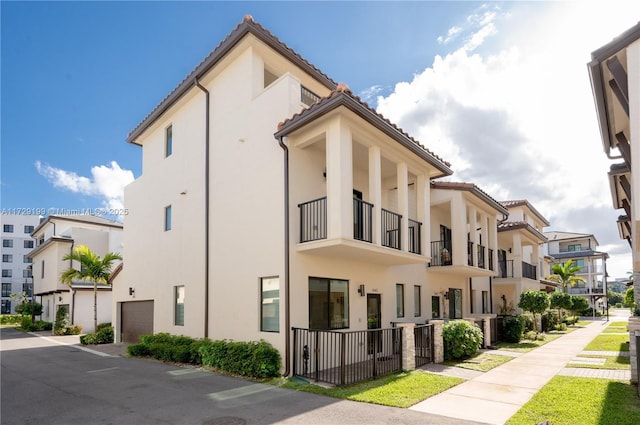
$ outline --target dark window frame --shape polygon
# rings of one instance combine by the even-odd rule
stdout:
[[[396,317],[400,318],[404,318],[406,313],[405,302],[405,291],[404,284],[398,283],[396,285]],[[401,290],[400,297],[398,291]]]
[[[311,285],[311,281],[314,280],[319,282],[326,283],[326,305],[327,311],[322,313],[326,313],[327,323],[322,326],[314,326],[314,322],[312,316],[312,293],[309,287],[309,328],[315,330],[326,330],[347,329],[350,327],[349,280],[341,279],[318,277],[312,276],[314,277],[309,277],[309,286]],[[333,305],[331,295],[334,293],[338,294],[342,293],[346,296],[342,298],[342,318],[340,326],[333,326],[332,320]],[[332,283],[346,284],[346,291],[332,291]],[[337,299],[337,304],[340,304],[340,298]]]
[[[260,332],[279,333],[280,331],[280,314],[279,310],[280,298],[280,283],[279,276],[266,276],[260,278]],[[271,281],[273,280],[277,280],[277,297],[264,298],[267,291],[264,290],[264,285],[265,281]],[[265,305],[276,305],[273,321],[276,327],[272,328],[266,325],[265,316]],[[265,304],[265,299],[276,300]],[[274,293],[274,290],[270,291]]]

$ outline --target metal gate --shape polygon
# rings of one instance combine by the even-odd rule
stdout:
[[[433,354],[433,324],[426,324],[424,325],[416,325],[414,329],[415,357],[415,366],[419,367],[432,362],[434,357]]]

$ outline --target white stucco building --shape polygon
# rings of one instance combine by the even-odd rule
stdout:
[[[2,231],[2,273],[1,282],[2,286],[1,301],[1,314],[14,314],[16,303],[11,298],[11,294],[21,295],[23,291],[30,299],[33,287],[31,269],[31,260],[27,255],[33,248],[35,243],[30,234],[39,223],[41,216],[29,214],[4,214],[0,215],[0,227]]]
[[[70,261],[63,261],[63,257],[71,253],[76,246],[85,245],[101,257],[108,252],[122,253],[123,225],[100,217],[85,215],[49,215],[30,233],[36,242],[35,248],[28,253],[33,262],[34,299],[43,305],[41,320],[55,323],[56,313],[60,306],[66,306],[72,324],[81,325],[84,333],[94,333],[94,309],[93,284],[86,282],[73,282],[71,286],[61,283],[60,277],[62,273],[70,268],[79,267]],[[98,323],[112,322],[111,293],[111,285],[98,285],[97,309]]]

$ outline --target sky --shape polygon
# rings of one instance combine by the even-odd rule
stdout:
[[[447,180],[474,183],[497,200],[527,199],[551,224],[548,230],[593,234],[610,258],[607,263],[610,278],[626,277],[632,266],[628,242],[620,239],[615,222],[624,211],[613,209],[607,176],[610,164],[603,151],[587,69],[591,53],[640,21],[640,1],[557,2],[379,2],[375,1],[325,2],[169,2],[18,2],[0,1],[0,77],[1,209],[50,213],[83,210],[105,215],[123,208],[123,187],[141,174],[141,149],[126,142],[126,135],[248,14],[335,81],[347,83],[351,90],[450,164],[455,173]]]

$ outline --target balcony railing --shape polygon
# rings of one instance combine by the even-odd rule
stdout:
[[[367,202],[356,198],[353,198],[353,210],[354,232],[354,239],[367,242],[372,242],[372,218],[373,204]]]
[[[513,260],[504,260],[498,262],[499,269],[498,272],[498,278],[514,278]]]
[[[431,241],[431,253],[432,257],[429,265],[430,267],[441,266],[452,266],[452,242],[449,240],[442,241]]]
[[[307,88],[303,86],[299,86],[301,87],[301,102],[306,105],[310,106],[316,103],[320,98],[319,96],[311,91]]]
[[[604,289],[600,287],[601,288],[577,287],[569,287],[569,294],[584,295],[592,294],[599,295],[603,295],[604,293]]]
[[[485,269],[485,247],[481,245],[477,245],[477,267]]]
[[[409,227],[408,232],[409,242],[409,252],[417,254],[421,254],[421,227],[422,223],[414,220],[408,219]]]
[[[527,278],[535,280],[537,279],[537,267],[528,263],[524,262],[522,262],[522,276],[523,278]]]
[[[298,206],[300,210],[300,243],[324,239],[327,239],[327,198],[323,197],[318,199],[299,204]]]
[[[470,241],[468,241],[467,244],[468,247],[467,252],[467,262],[469,266],[473,266],[474,265],[474,261],[473,257],[474,257],[473,253],[473,249],[474,243]]]
[[[382,245],[386,247],[397,249],[401,249],[401,231],[400,233],[402,217],[401,215],[384,209],[381,210],[382,216]]]

